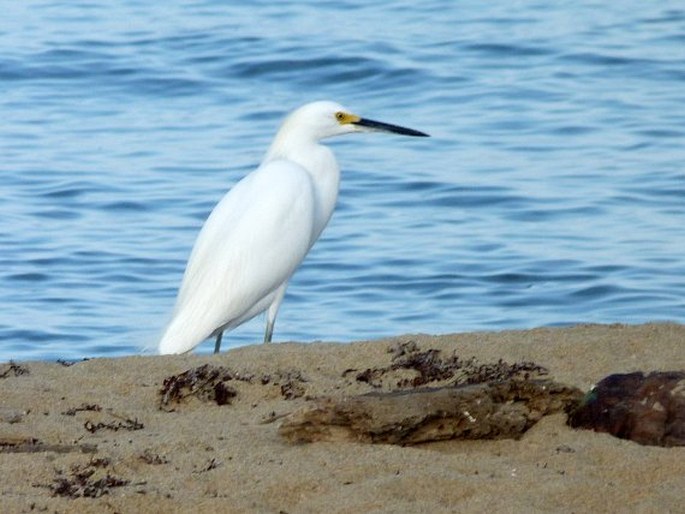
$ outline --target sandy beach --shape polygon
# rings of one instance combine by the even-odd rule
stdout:
[[[554,380],[585,390],[612,372],[685,370],[685,326],[672,324],[582,325],[568,328],[443,335],[405,335],[390,339],[351,343],[280,343],[242,347],[214,356],[140,356],[94,359],[75,363],[17,362],[0,364],[0,458],[2,473],[1,512],[190,512],[263,513],[562,512],[685,512],[685,449],[644,446],[605,434],[568,428],[565,414],[547,415],[518,440],[447,441],[408,446],[343,442],[289,443],[278,434],[280,420],[319,396],[343,397],[371,392],[373,385],[355,379],[355,372],[390,363],[392,345],[414,341],[419,349],[432,349],[485,363],[531,361],[548,369]],[[206,364],[230,369],[234,376],[225,406],[198,397],[161,408],[159,392],[167,378]]]

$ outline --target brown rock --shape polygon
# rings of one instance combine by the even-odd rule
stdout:
[[[619,438],[629,439],[644,445],[671,446],[685,446],[685,372],[679,371],[655,372],[646,375],[642,372],[611,375],[605,378],[587,394],[580,406],[569,417],[568,424],[573,427],[592,429],[601,432],[607,432]]]

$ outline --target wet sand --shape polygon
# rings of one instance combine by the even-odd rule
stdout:
[[[443,335],[409,335],[383,340],[345,344],[325,343],[285,343],[244,347],[213,356],[145,356],[94,359],[69,365],[43,362],[0,364],[0,463],[2,475],[1,512],[137,512],[393,513],[406,512],[685,512],[685,448],[648,447],[602,434],[566,427],[564,414],[546,416],[519,440],[448,441],[410,446],[332,442],[290,445],[277,434],[281,418],[316,397],[369,393],[373,386],[355,379],[356,372],[390,363],[392,345],[414,340],[421,349],[434,349],[487,363],[503,359],[508,362],[531,361],[547,368],[554,380],[586,390],[610,373],[685,369],[685,326],[670,324],[637,325],[582,325],[570,328]],[[160,391],[166,378],[205,364],[227,367],[237,378],[229,383],[236,396],[225,405],[196,398],[160,409]]]

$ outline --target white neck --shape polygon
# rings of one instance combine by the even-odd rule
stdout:
[[[336,205],[340,182],[340,171],[333,152],[327,147],[300,131],[293,131],[284,123],[283,127],[278,132],[264,159],[263,164],[276,160],[285,160],[293,162],[299,165],[310,174],[315,189],[317,208],[316,224],[313,236],[312,245],[317,239],[327,224]]]

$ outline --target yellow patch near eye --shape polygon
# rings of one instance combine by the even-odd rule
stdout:
[[[358,122],[361,118],[359,116],[341,111],[340,111],[335,114],[336,120],[342,125]]]

